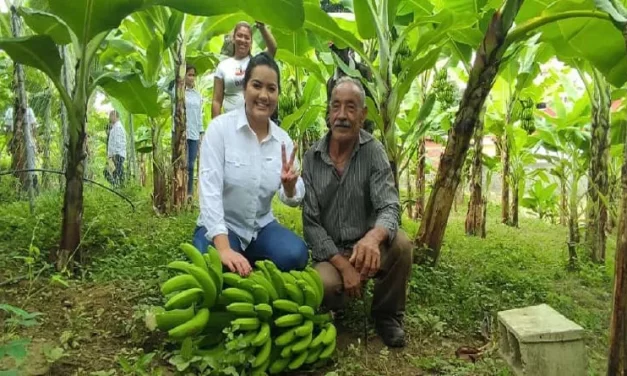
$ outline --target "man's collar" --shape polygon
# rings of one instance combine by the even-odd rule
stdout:
[[[328,147],[331,137],[331,130],[329,130],[323,138],[318,143],[315,148],[315,152],[323,152],[328,154]],[[373,140],[373,136],[369,133],[362,129],[361,128],[359,135],[359,145],[358,147],[369,142]]]

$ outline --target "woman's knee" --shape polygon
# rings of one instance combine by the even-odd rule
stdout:
[[[204,227],[200,226],[199,227],[198,226],[194,232],[192,244],[202,253],[206,253],[208,247],[210,243],[208,239],[206,238],[205,233],[206,235],[206,230]]]
[[[279,269],[283,271],[296,270],[303,270],[307,264],[309,256],[306,244],[299,237],[297,241],[288,243],[286,247],[278,252],[277,256],[278,260],[275,260],[275,263]]]

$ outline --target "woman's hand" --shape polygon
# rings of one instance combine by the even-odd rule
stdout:
[[[241,254],[235,251],[230,248],[218,251],[223,265],[224,265],[232,272],[237,272],[239,275],[244,277],[250,275],[252,268],[248,260]]]
[[[298,180],[299,174],[294,167],[294,162],[297,149],[295,144],[288,162],[286,155],[286,149],[285,144],[282,144],[282,158],[281,181],[286,196],[290,198],[294,196],[296,192],[296,184]]]

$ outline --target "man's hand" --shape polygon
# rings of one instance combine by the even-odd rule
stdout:
[[[380,267],[380,251],[379,246],[380,242],[373,236],[366,235],[354,246],[353,251],[349,261],[354,267],[356,271],[360,273],[362,279],[372,278],[376,274]]]
[[[343,281],[344,291],[350,298],[361,298],[361,277],[359,273],[352,265],[348,264],[348,265],[341,273]]]

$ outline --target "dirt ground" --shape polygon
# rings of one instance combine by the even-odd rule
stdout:
[[[71,284],[69,288],[38,283],[32,286],[30,295],[28,282],[24,282],[0,289],[0,301],[22,308],[29,312],[40,312],[39,325],[20,329],[16,333],[19,337],[31,339],[28,357],[20,370],[25,375],[83,376],[100,371],[97,375],[121,375],[120,357],[130,358],[134,355],[153,352],[161,353],[165,339],[162,333],[148,331],[143,320],[145,307],[139,303],[150,293],[144,286],[135,286],[128,284]],[[413,362],[419,354],[426,355],[445,352],[453,356],[457,345],[452,341],[442,340],[438,343],[429,343],[408,332],[408,346],[402,350],[388,350],[370,328],[366,345],[363,329],[355,328],[355,322],[350,329],[340,321],[338,325],[338,352],[335,364],[330,364],[322,370],[293,373],[293,375],[322,375],[337,369],[338,375],[347,374],[414,376],[432,374],[423,372]],[[152,366],[160,369],[162,375],[174,375],[173,367],[155,355]],[[44,348],[61,348],[63,356],[51,364],[46,359]],[[6,356],[0,363],[0,369],[8,369],[12,364]],[[0,310],[0,324],[6,319],[6,314]]]

